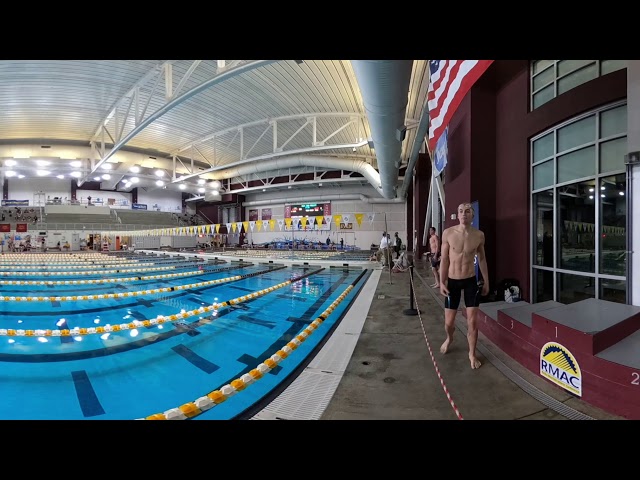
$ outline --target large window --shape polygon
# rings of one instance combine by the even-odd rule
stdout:
[[[587,298],[597,298],[626,304],[626,180],[624,158],[627,149],[626,142],[627,108],[625,103],[617,103],[573,119],[531,139],[532,238],[532,299],[533,303],[552,300],[567,304]]]
[[[531,110],[535,109],[559,95],[571,89],[598,77],[627,67],[627,60],[532,60],[531,65]]]

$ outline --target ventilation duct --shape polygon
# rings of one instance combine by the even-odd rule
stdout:
[[[371,136],[376,155],[383,197],[390,199],[396,197],[396,192],[402,145],[406,132],[405,120],[410,80],[413,64],[413,60],[351,60],[361,92],[371,132]]]
[[[259,174],[268,171],[306,166],[337,170],[346,170],[360,173],[372,185],[376,192],[381,193],[381,189],[380,174],[370,164],[363,160],[355,159],[342,159],[324,156],[289,156],[255,162],[221,170],[209,172],[207,176],[207,180],[221,180],[251,174]]]
[[[243,207],[265,206],[268,205],[313,202],[335,201],[346,200],[358,200],[364,203],[383,203],[387,204],[392,203],[402,203],[406,200],[399,198],[388,199],[382,198],[371,198],[361,194],[338,194],[320,195],[313,196],[297,197],[276,198],[264,200],[248,201],[242,203]]]

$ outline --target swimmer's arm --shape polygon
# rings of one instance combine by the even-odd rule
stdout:
[[[485,237],[483,232],[481,232],[481,240],[477,252],[479,264],[480,271],[485,284],[487,289],[488,289],[489,282],[488,269],[487,265],[484,244],[485,246]]]
[[[449,262],[450,264],[449,253],[448,230],[445,230],[442,235],[442,242],[440,250],[440,266],[439,270],[440,276],[440,283],[445,286],[448,279]]]

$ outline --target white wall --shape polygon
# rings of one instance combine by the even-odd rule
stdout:
[[[378,245],[383,232],[387,230],[393,237],[396,230],[404,244],[407,245],[406,220],[406,203],[367,203],[360,200],[323,200],[323,196],[363,194],[371,198],[380,198],[371,187],[347,187],[338,189],[323,189],[321,193],[314,194],[297,191],[288,195],[278,192],[245,197],[247,202],[273,199],[274,200],[291,198],[287,203],[315,202],[320,203],[331,202],[331,215],[342,214],[348,214],[353,227],[351,230],[339,230],[333,220],[329,231],[311,232],[294,232],[295,239],[304,239],[325,242],[328,235],[334,243],[338,243],[342,237],[346,245],[354,245],[358,248],[368,250],[372,244]],[[281,230],[276,223],[275,231],[257,231],[257,227],[246,237],[255,244],[268,242],[278,238],[291,239],[293,233]],[[248,213],[251,209],[259,211],[259,221],[261,221],[261,209],[266,208],[272,208],[273,219],[284,219],[285,201],[273,204],[245,207],[245,219],[249,218]],[[364,214],[361,225],[357,224],[354,213],[360,213]],[[368,218],[369,214],[373,214],[373,223]],[[308,200],[295,200],[303,197]]]
[[[29,205],[32,206],[38,205],[39,199],[43,206],[49,196],[52,200],[54,197],[65,198],[63,197],[71,198],[71,179],[61,179],[45,177],[41,178],[27,178],[19,179],[15,176],[4,180],[8,182],[8,200],[29,200]],[[40,191],[44,193],[44,196],[36,196],[35,194]]]
[[[138,204],[146,204],[148,210],[157,210],[158,208],[162,211],[176,212],[180,213],[182,210],[182,192],[178,192],[160,188],[152,190],[146,191],[142,188],[138,188]],[[153,207],[156,203],[158,207]]]
[[[93,204],[104,206],[109,206],[108,199],[115,199],[115,204],[111,207],[118,208],[131,208],[131,193],[127,192],[120,192],[82,189],[76,189],[76,200],[83,204],[88,204],[87,196],[91,196],[92,205]]]

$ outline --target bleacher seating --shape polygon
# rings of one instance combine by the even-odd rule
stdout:
[[[115,215],[111,214],[102,215],[98,214],[85,214],[81,213],[75,214],[58,214],[50,213],[45,215],[43,222],[47,224],[93,224],[97,223],[104,224],[114,224],[118,223]]]
[[[117,210],[117,215],[120,219],[122,224],[148,225],[159,226],[169,226],[174,227],[178,225],[175,215],[171,212],[137,210]]]

